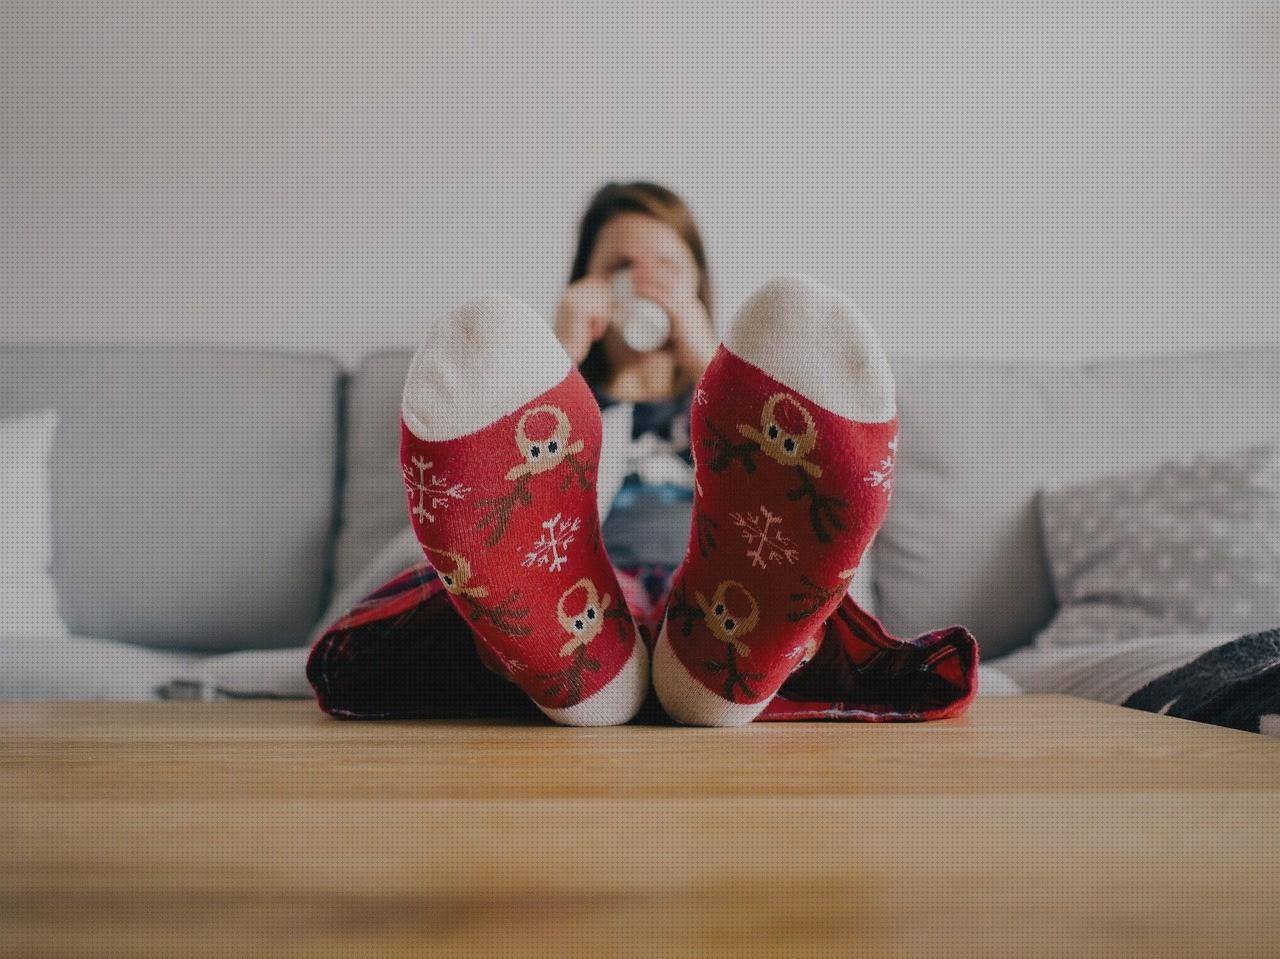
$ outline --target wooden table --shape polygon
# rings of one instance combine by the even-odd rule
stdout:
[[[1280,947],[1280,741],[1065,698],[1031,697],[979,702],[964,720],[922,725],[757,724],[737,731],[631,727],[596,730],[472,723],[354,723],[329,720],[308,703],[3,704],[0,710],[0,950],[16,955],[376,954],[683,954],[878,955],[926,951],[950,954],[1272,954]]]

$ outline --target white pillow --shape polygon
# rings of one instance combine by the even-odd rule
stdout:
[[[58,596],[49,571],[51,556],[50,457],[59,416],[53,411],[43,411],[0,422],[0,529],[0,638],[32,638],[67,634],[58,612]]]

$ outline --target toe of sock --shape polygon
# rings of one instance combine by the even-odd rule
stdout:
[[[447,440],[480,430],[561,382],[573,366],[548,323],[533,310],[511,297],[494,293],[469,302],[442,319],[429,324],[411,364],[402,395],[402,414],[410,430],[423,441]]]
[[[746,302],[729,328],[724,345],[734,354],[833,413],[860,422],[886,422],[896,415],[895,387],[891,369],[876,332],[853,303],[841,293],[802,275],[787,275],[767,283]]]

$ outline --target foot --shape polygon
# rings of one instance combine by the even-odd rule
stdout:
[[[850,301],[806,278],[788,277],[769,283],[746,303],[695,391],[691,417],[696,483],[693,526],[686,558],[676,576],[654,655],[654,688],[670,716],[683,724],[720,726],[745,724],[762,712],[787,677],[816,651],[823,624],[846,593],[851,577],[887,510],[897,443],[897,420],[892,373],[873,331]]]
[[[551,719],[567,725],[607,725],[628,722],[642,705],[648,682],[648,660],[602,543],[594,490],[602,429],[598,405],[544,320],[510,297],[487,297],[462,308],[431,332],[413,360],[403,392],[401,458],[411,519],[419,541],[455,605],[490,655]]]

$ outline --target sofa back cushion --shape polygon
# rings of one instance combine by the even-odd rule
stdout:
[[[330,358],[191,346],[162,348],[15,345],[0,349],[0,418],[49,407],[61,415],[51,457],[52,567],[63,621],[77,634],[156,646],[207,649],[286,646],[302,642],[324,603],[335,496],[340,370]]]
[[[872,550],[877,609],[888,628],[905,635],[958,622],[971,628],[988,658],[1030,642],[1056,611],[1035,503],[1039,489],[1154,465],[1167,459],[1275,442],[1280,435],[1280,348],[1275,347],[1183,356],[1118,359],[1069,367],[952,361],[895,363],[902,420],[898,470],[891,509]]]
[[[373,353],[361,361],[351,375],[347,391],[347,433],[341,528],[336,547],[334,565],[336,587],[340,590],[354,582],[364,569],[399,532],[409,526],[402,473],[399,465],[400,397],[412,355],[409,351]]]

